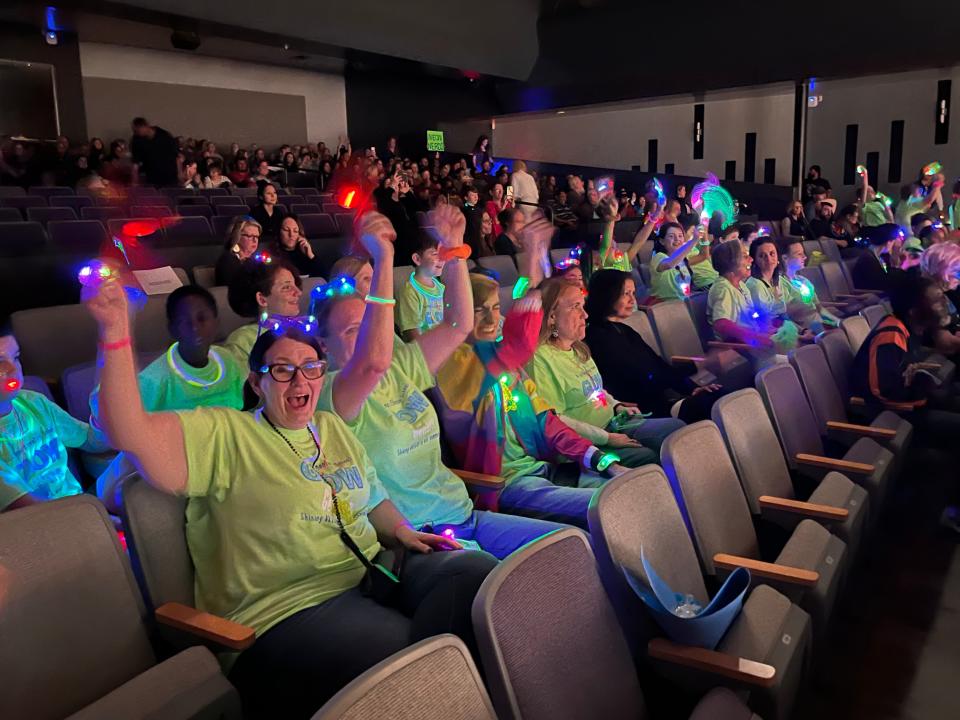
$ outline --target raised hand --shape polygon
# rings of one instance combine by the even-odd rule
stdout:
[[[549,247],[554,233],[556,229],[551,222],[541,215],[540,215],[522,227],[520,234],[520,238],[521,244],[526,252],[538,253]]]
[[[308,239],[301,235],[298,240],[298,244],[301,251],[311,260],[315,257],[313,249]]]
[[[112,277],[97,285],[93,286],[84,286],[81,295],[81,299],[99,325],[101,337],[118,339],[129,336],[129,311],[126,293],[119,279]]]
[[[598,212],[602,219],[606,221],[616,220],[619,209],[617,198],[611,195],[601,199],[598,210]]]
[[[396,233],[389,219],[377,212],[368,212],[361,218],[357,231],[359,242],[375,262],[389,258],[392,263]]]
[[[452,205],[438,205],[435,209],[429,212],[424,227],[443,247],[449,248],[458,247],[463,245],[465,229],[465,217],[461,211]]]

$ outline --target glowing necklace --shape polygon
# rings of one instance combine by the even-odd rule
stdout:
[[[224,365],[222,360],[218,353],[211,348],[209,351],[209,357],[213,360],[216,365],[217,370],[215,378],[209,382],[205,382],[196,378],[183,368],[178,359],[179,355],[178,351],[179,343],[177,342],[170,347],[167,352],[167,362],[172,372],[189,385],[195,387],[206,389],[216,384],[223,378],[224,372]]]
[[[434,299],[443,297],[443,292],[439,289],[439,285],[432,292],[417,281],[415,277],[415,273],[411,273],[410,278],[410,282],[415,290],[425,297]]]

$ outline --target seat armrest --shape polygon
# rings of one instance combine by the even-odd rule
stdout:
[[[459,469],[452,469],[452,472],[460,478],[469,489],[479,492],[489,492],[502,490],[505,486],[505,480],[499,476],[491,475]]]
[[[768,509],[794,513],[821,520],[828,520],[842,522],[846,520],[849,515],[849,510],[843,508],[806,502],[785,498],[764,495],[758,498],[758,502],[762,510]]]
[[[705,358],[701,356],[671,356],[670,360],[672,364],[684,364],[691,363],[695,365],[704,362]]]
[[[816,585],[820,577],[818,572],[795,567],[760,561],[749,558],[721,553],[717,553],[713,558],[714,565],[720,568],[731,570],[741,567],[748,569],[752,575],[771,580],[799,586],[811,587]]]
[[[156,609],[155,614],[157,622],[214,642],[232,650],[241,651],[252,645],[255,639],[255,629],[179,603],[169,602]]]
[[[827,426],[828,430],[835,430],[857,434],[866,437],[881,439],[891,439],[896,437],[896,431],[892,429],[882,428],[836,421],[828,421]]]
[[[757,348],[745,343],[738,343],[718,341],[707,341],[707,347],[715,349],[725,349],[743,352],[752,352],[757,350]]]
[[[863,463],[831,458],[804,453],[799,453],[795,455],[796,462],[829,470],[835,470],[842,473],[850,473],[868,475],[872,474],[875,470],[875,466],[870,464]]]
[[[866,407],[866,402],[862,397],[854,396],[849,397],[849,405],[859,407]]]
[[[775,682],[776,669],[772,666],[714,650],[678,644],[664,638],[655,638],[649,641],[647,648],[649,657],[683,666],[693,668],[759,687],[770,688]]]

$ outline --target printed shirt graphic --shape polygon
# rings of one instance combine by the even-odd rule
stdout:
[[[323,453],[315,471],[311,463],[317,452],[308,428],[297,431],[279,429],[300,454],[296,455],[259,414],[223,408],[204,408],[177,413],[183,427],[188,466],[187,542],[196,570],[196,595],[199,608],[255,628],[259,634],[298,611],[318,604],[357,585],[366,569],[341,540],[333,506],[331,484],[335,489],[346,530],[366,556],[372,559],[381,548],[367,513],[388,497],[364,448],[337,416],[323,412],[315,413],[314,424]]]
[[[0,419],[0,511],[23,495],[29,494],[40,500],[50,500],[81,493],[83,489],[69,470],[66,447],[80,447],[86,443],[89,426],[71,416],[40,393],[23,390],[13,400],[13,410]]]
[[[685,263],[681,262],[675,267],[661,271],[657,269],[662,261],[667,260],[669,256],[662,252],[658,252],[653,255],[649,266],[651,274],[651,290],[653,295],[661,300],[684,299],[689,293],[684,291],[684,284],[689,289],[691,278]]]
[[[397,323],[400,331],[417,330],[424,332],[441,323],[444,316],[444,295],[445,287],[438,279],[434,279],[435,287],[431,288],[424,287],[415,277],[413,272],[400,292],[396,309]]]
[[[401,512],[415,526],[463,523],[472,513],[472,505],[463,482],[442,464],[441,457],[439,421],[434,408],[422,391],[435,385],[418,342],[395,346],[392,365],[364,404],[359,416],[349,426],[367,450],[391,499]],[[325,380],[320,401],[320,408],[333,412],[332,393],[334,373]]]
[[[708,316],[712,326],[718,319],[725,319],[741,325],[748,325],[745,320],[749,318],[752,308],[749,292],[742,282],[738,289],[724,277],[720,277],[711,288],[708,295]],[[722,339],[718,334],[718,339]]]
[[[604,429],[614,417],[612,403],[607,397],[598,368],[592,358],[580,362],[573,350],[565,351],[547,343],[538,347],[531,365],[531,373],[541,397],[560,414]]]
[[[786,313],[786,297],[783,293],[783,277],[778,281],[779,299],[772,289],[763,279],[751,276],[744,282],[751,295],[754,305],[760,310],[764,317],[770,318],[783,317]]]

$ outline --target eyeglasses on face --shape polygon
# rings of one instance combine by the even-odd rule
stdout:
[[[318,380],[324,376],[327,368],[327,362],[324,360],[316,360],[314,361],[309,361],[299,366],[287,363],[280,363],[262,366],[259,371],[261,374],[269,373],[276,382],[285,383],[290,383],[298,370],[305,380]]]

